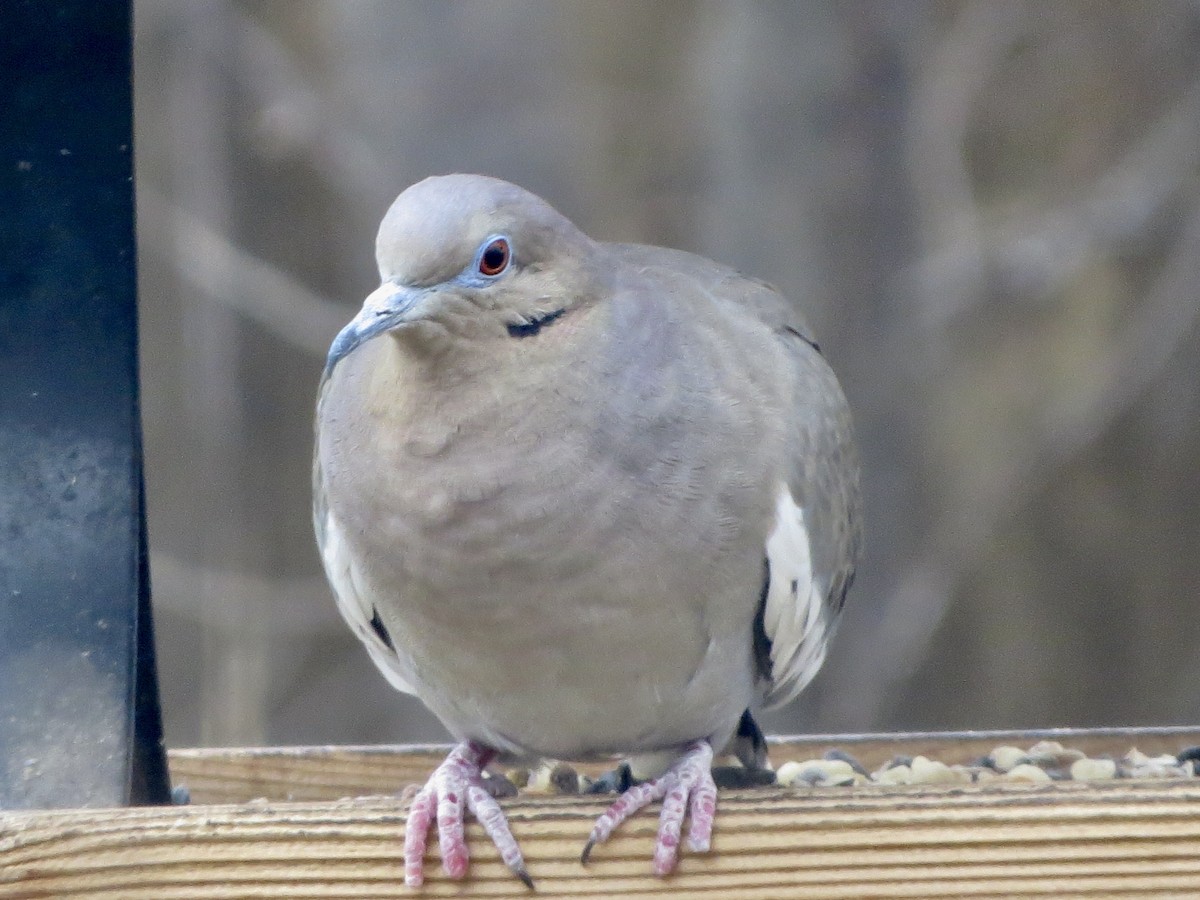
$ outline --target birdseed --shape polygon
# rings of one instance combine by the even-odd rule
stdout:
[[[1196,777],[1200,759],[1200,747],[1188,747],[1175,756],[1168,754],[1150,756],[1134,748],[1118,759],[1107,756],[1088,757],[1082,752],[1053,741],[1041,741],[1026,749],[1002,745],[969,764],[948,763],[923,756],[895,755],[872,773],[846,751],[837,748],[826,752],[822,758],[785,761],[775,772],[726,766],[716,768],[723,775],[717,780],[722,788],[742,788],[775,784],[798,789],[847,787],[861,785],[942,785],[996,783],[1045,783],[1053,781],[1100,781],[1116,779],[1168,779]],[[525,793],[570,794],[589,793],[594,780],[565,763],[548,762],[534,769],[511,769],[500,777]],[[737,777],[738,772],[749,773],[752,777]]]

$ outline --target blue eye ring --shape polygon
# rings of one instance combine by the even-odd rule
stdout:
[[[512,260],[512,252],[511,245],[507,237],[503,235],[493,235],[484,241],[476,255],[474,268],[477,273],[488,278],[496,278],[508,269]]]

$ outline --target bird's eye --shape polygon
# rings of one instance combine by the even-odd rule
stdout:
[[[497,237],[492,239],[487,243],[479,254],[477,266],[479,273],[485,276],[492,277],[499,275],[507,268],[510,262],[511,251],[508,239],[501,237]]]

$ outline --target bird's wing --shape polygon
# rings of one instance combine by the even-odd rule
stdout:
[[[665,265],[678,272],[688,272],[715,302],[730,304],[754,316],[769,329],[783,349],[784,370],[768,376],[790,384],[786,446],[787,458],[782,462],[775,500],[774,520],[765,545],[765,572],[754,638],[762,695],[767,706],[781,705],[796,696],[819,670],[853,577],[861,542],[859,469],[848,405],[833,371],[824,358],[800,309],[769,284],[703,258],[679,251],[633,245],[620,245],[619,252],[627,261],[649,267]]]
[[[767,285],[752,289],[752,299],[785,348],[793,387],[785,481],[778,489],[774,525],[766,543],[767,568],[760,613],[759,639],[767,642],[760,655],[765,683],[764,700],[771,707],[794,698],[819,670],[853,578],[861,541],[859,469],[848,405],[837,380],[802,318],[786,300]]]
[[[383,623],[346,542],[343,527],[328,507],[320,458],[320,433],[314,442],[313,481],[313,507],[314,527],[322,563],[339,609],[344,619],[366,647],[375,664],[393,686],[404,693],[417,694],[397,652],[393,637]],[[323,378],[319,395],[316,429],[320,429],[320,404],[324,400],[326,382]]]

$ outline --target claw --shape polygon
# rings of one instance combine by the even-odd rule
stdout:
[[[685,815],[690,812],[691,822],[688,837],[689,848],[699,853],[709,850],[715,813],[717,792],[711,771],[713,753],[711,745],[702,739],[694,743],[658,778],[634,786],[625,791],[596,822],[581,855],[581,862],[586,864],[593,848],[607,840],[618,826],[632,815],[655,800],[664,799],[654,853],[654,872],[665,876],[674,870],[678,856],[678,847]]]
[[[506,865],[531,890],[534,886],[501,807],[482,784],[482,770],[496,752],[468,740],[456,746],[413,800],[407,820],[405,839],[405,883],[411,887],[420,887],[424,880],[424,857],[429,829],[436,819],[443,869],[452,878],[463,878],[468,870],[469,856],[465,839],[464,808],[473,814],[493,841]]]

